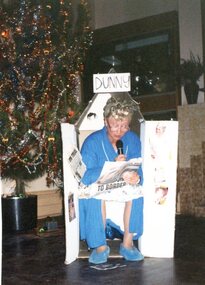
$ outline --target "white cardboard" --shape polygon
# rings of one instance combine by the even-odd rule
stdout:
[[[80,125],[79,126],[79,131],[88,130],[96,131],[97,130],[103,128],[104,124],[103,111],[103,109],[107,101],[111,96],[111,94],[110,93],[106,93],[104,94],[95,94],[92,100],[91,100],[89,104],[90,104],[89,108],[84,111],[83,116],[84,114],[83,119]]]
[[[141,125],[142,156],[143,160],[144,186],[144,232],[140,240],[140,249],[144,256],[150,257],[171,258],[174,256],[175,217],[176,205],[177,156],[178,132],[178,122],[174,121],[147,121]],[[164,128],[164,134],[160,136],[156,134],[156,129],[160,126]],[[156,191],[161,187],[166,190],[163,197],[161,195],[161,191]]]
[[[78,258],[79,252],[79,219],[78,198],[78,193],[77,195],[78,187],[78,183],[73,174],[72,170],[68,161],[68,154],[73,148],[77,144],[76,139],[76,134],[75,130],[74,125],[63,123],[61,126],[62,139],[63,151],[63,163],[64,185],[64,196],[65,218],[65,239],[66,245],[65,264],[70,264]],[[73,212],[74,209],[74,215],[71,219],[70,214]],[[73,203],[70,203],[71,198],[73,198]]]

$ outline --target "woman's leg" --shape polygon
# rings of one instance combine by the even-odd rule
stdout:
[[[85,223],[84,228],[83,226],[84,231],[84,235],[86,239],[87,243],[90,248],[96,248],[106,244],[106,239],[104,223],[102,215],[102,205],[101,200],[90,198],[92,199],[86,199],[84,206],[84,211],[81,211],[82,216],[80,220]]]
[[[101,203],[102,221],[103,219],[104,229],[106,225],[106,204],[104,200],[102,200]],[[104,245],[97,247],[96,250],[98,253],[101,252],[102,252],[108,247],[105,245]]]
[[[131,248],[133,245],[133,233],[131,233],[129,232],[130,218],[132,206],[132,201],[129,201],[125,203],[124,214],[124,233],[123,242],[123,246],[127,248]]]
[[[133,217],[133,207],[134,209],[137,205],[134,199],[133,201],[129,201],[125,203],[124,214],[124,235],[123,242],[120,246],[120,253],[126,260],[131,261],[139,261],[144,259],[144,257],[133,244],[133,233],[130,232],[135,232],[131,226],[133,218],[134,218],[135,222],[137,222],[136,216]],[[137,227],[141,226],[142,225],[137,225]]]
[[[96,229],[92,232],[94,233],[95,230],[95,235],[101,237],[101,238],[97,240],[101,240],[101,242],[93,243],[93,249],[91,254],[89,258],[89,261],[90,263],[99,264],[107,262],[107,259],[109,255],[110,251],[110,250],[106,243],[105,229],[106,217],[106,213],[105,202],[99,200],[98,207],[97,206],[98,212],[98,218],[95,212],[93,212],[93,217],[95,228]],[[100,223],[100,227],[99,229],[99,225]]]

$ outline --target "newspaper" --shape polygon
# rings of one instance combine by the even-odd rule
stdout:
[[[143,188],[140,184],[135,185],[131,185],[126,183],[122,177],[126,171],[137,171],[142,161],[141,157],[140,158],[132,159],[128,161],[118,162],[110,162],[106,161],[103,168],[100,176],[98,180],[94,183],[88,186],[86,186],[81,184],[79,188],[79,198],[92,198],[101,199],[109,201],[114,201],[123,202],[138,198],[143,196]]]
[[[78,181],[79,185],[78,192],[78,196],[80,199],[85,198],[92,198],[101,199],[109,201],[114,201],[123,202],[138,198],[143,196],[143,188],[140,184],[134,185],[130,185],[125,182],[123,178],[123,174],[127,171],[137,171],[142,162],[142,158],[135,158],[128,161],[112,162],[106,161],[100,175],[99,179],[94,183],[88,186],[84,185],[80,182],[86,170],[86,167],[82,160],[82,157],[77,147],[73,146],[71,150],[68,155],[68,162],[72,170],[74,177]]]
[[[69,154],[68,155],[68,162],[72,170],[74,176],[76,180],[80,183],[81,180],[86,170],[86,167],[82,160],[82,157],[77,147],[73,146]]]

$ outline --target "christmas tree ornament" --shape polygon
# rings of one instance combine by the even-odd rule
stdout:
[[[58,187],[62,187],[62,156],[60,122],[75,122],[79,114],[80,105],[78,92],[79,84],[79,77],[82,73],[86,54],[92,43],[92,33],[89,23],[90,17],[87,2],[80,0],[76,11],[69,0],[43,1],[20,0],[13,6],[7,7],[6,5],[0,8],[0,117],[0,158],[2,177],[16,180],[27,181],[32,180],[47,173],[47,184],[57,183]]]

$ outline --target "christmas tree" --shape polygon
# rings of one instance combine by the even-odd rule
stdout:
[[[65,0],[52,0],[40,1],[22,0],[11,6],[1,6],[0,11],[0,169],[2,177],[16,180],[16,196],[24,191],[24,185],[26,181],[31,181],[47,172],[47,184],[56,183],[60,188],[62,184],[62,163],[60,122],[72,122],[77,115],[80,103],[77,91],[79,75],[83,72],[83,65],[87,51],[92,43],[92,33],[89,23],[89,13],[87,1],[82,1],[74,8],[70,2]]]

